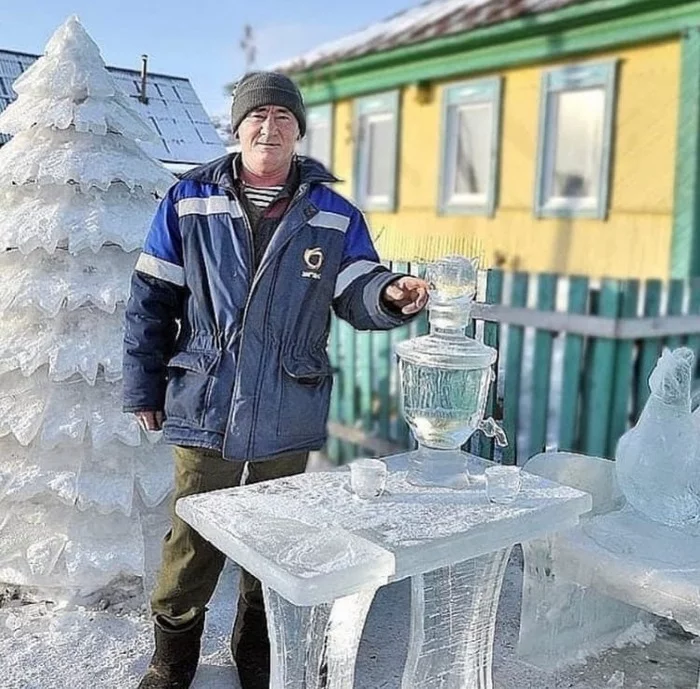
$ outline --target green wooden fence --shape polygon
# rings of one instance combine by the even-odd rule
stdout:
[[[468,451],[506,463],[519,463],[548,447],[613,458],[618,438],[635,422],[649,395],[647,379],[663,347],[688,346],[700,353],[700,279],[669,281],[600,280],[544,274],[509,273],[493,270],[481,274],[481,302],[475,306],[470,333],[498,350],[497,374],[487,404],[487,414],[501,422],[511,443],[502,451],[478,432],[469,442]],[[413,447],[413,440],[400,412],[398,371],[392,348],[397,341],[429,332],[426,314],[408,325],[389,332],[371,333],[357,332],[341,320],[333,319],[329,353],[337,372],[331,406],[327,452],[332,461],[343,463],[359,456],[381,456]],[[421,274],[421,265],[390,264],[393,270]]]

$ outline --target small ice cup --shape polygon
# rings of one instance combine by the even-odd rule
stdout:
[[[488,467],[485,471],[486,494],[489,501],[496,504],[506,504],[512,502],[517,496],[521,489],[522,479],[520,467],[512,466],[498,466]]]
[[[350,463],[350,483],[352,492],[359,498],[364,499],[369,499],[381,496],[385,490],[387,477],[387,465],[382,460],[365,458],[356,460]]]

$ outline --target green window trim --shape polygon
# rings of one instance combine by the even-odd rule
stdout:
[[[540,113],[534,207],[536,217],[556,217],[606,219],[608,211],[611,164],[613,148],[613,129],[617,90],[617,60],[594,62],[573,64],[544,72],[541,84]],[[593,204],[583,204],[577,200],[560,197],[559,203],[553,203],[547,199],[547,157],[553,148],[550,144],[550,137],[557,131],[550,120],[550,98],[558,94],[591,88],[604,88],[605,99],[603,118],[602,143],[598,172],[598,186]]]
[[[327,129],[327,145],[329,153],[328,161],[321,161],[330,169],[332,169],[333,161],[333,144],[334,140],[333,115],[333,104],[328,103],[311,107],[307,111],[306,121],[307,121],[306,134],[299,144],[299,154],[306,156],[311,156],[311,139],[308,134],[315,127],[319,125],[325,125]]]
[[[484,215],[490,217],[494,215],[496,206],[500,152],[501,128],[502,79],[497,77],[486,79],[472,80],[446,86],[443,92],[441,162],[439,176],[438,198],[440,215]],[[456,118],[451,113],[462,106],[483,105],[491,105],[491,133],[489,145],[488,177],[486,183],[485,193],[474,198],[455,198],[452,194],[455,172],[457,165],[457,133],[454,126]]]
[[[683,34],[681,45],[681,68],[676,150],[676,161],[673,224],[669,271],[672,278],[687,278],[700,276],[700,196],[698,192],[700,185],[700,28],[694,27]]]
[[[396,90],[359,99],[354,102],[353,127],[354,136],[353,195],[356,202],[362,210],[395,212],[397,204],[397,187],[400,114],[400,92]],[[390,160],[390,180],[388,194],[372,197],[368,188],[369,180],[369,157],[367,133],[363,127],[363,121],[373,117],[381,118],[387,116],[392,117],[393,125],[388,153]]]

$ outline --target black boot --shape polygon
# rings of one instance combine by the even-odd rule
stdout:
[[[171,627],[166,623],[156,621],[154,626],[155,632],[155,652],[145,673],[137,689],[188,689],[193,681],[199,660],[202,634],[204,626],[204,613],[184,627]]]
[[[264,611],[247,608],[239,604],[231,642],[231,650],[233,659],[237,669],[242,689],[269,689],[270,677],[270,652],[265,615]]]

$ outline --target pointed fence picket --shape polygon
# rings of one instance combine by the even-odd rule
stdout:
[[[510,442],[506,449],[494,447],[493,441],[476,432],[466,450],[505,463],[520,463],[547,447],[613,458],[618,438],[635,423],[649,395],[648,377],[664,347],[688,346],[700,355],[700,279],[668,281],[602,280],[546,274],[506,273],[493,269],[481,274],[480,301],[474,308],[474,318],[470,333],[498,351],[495,375],[485,413],[502,423]],[[393,346],[399,341],[429,332],[426,313],[408,325],[388,332],[357,333],[347,324],[333,318],[329,348],[330,359],[337,372],[330,410],[328,455],[334,462],[343,463],[361,455],[382,456],[415,446],[400,409],[400,388]],[[418,264],[389,264],[396,271],[420,275],[424,267]]]

